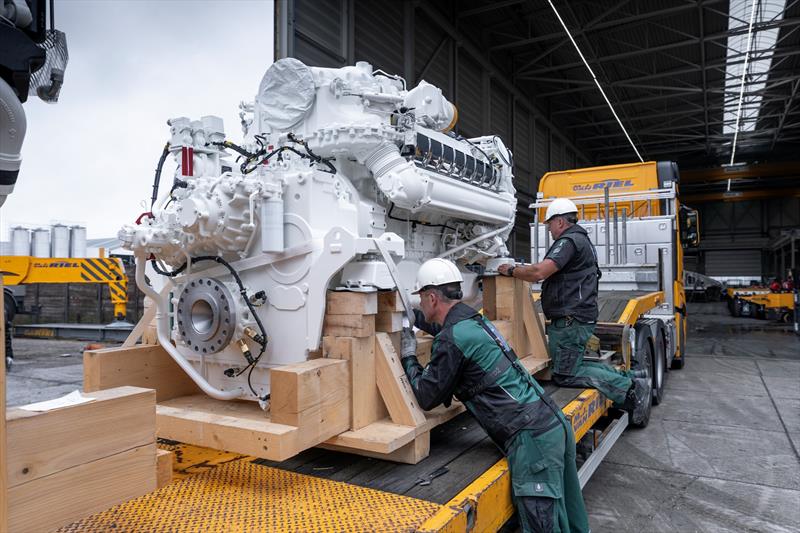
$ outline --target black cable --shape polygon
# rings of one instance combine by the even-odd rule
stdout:
[[[304,148],[308,156],[313,162],[325,164],[328,168],[328,172],[332,174],[336,174],[336,169],[330,161],[330,160],[321,158],[312,152],[305,141],[297,138],[293,133],[289,133],[287,137],[291,141],[295,143],[300,144]]]
[[[396,204],[391,203],[389,211],[387,213],[387,218],[403,222],[410,222],[414,224],[419,224],[424,226],[433,227],[442,227],[454,231],[458,231],[457,229],[452,227],[445,224],[437,224],[416,220],[406,219],[398,217],[392,216],[392,212]]]
[[[221,142],[213,142],[209,145],[219,146],[233,150],[238,153],[248,158],[252,158],[256,156],[242,147],[230,141],[226,140]]]
[[[248,296],[242,281],[235,269],[229,263],[219,256],[198,256],[191,259],[191,264],[206,261],[213,261],[225,267],[233,277],[239,288],[241,295],[257,325],[261,333],[261,342],[257,341],[261,348],[258,356],[240,372],[236,376],[241,375],[246,369],[250,368],[248,375],[248,385],[251,391],[255,396],[264,401],[269,397],[260,397],[251,384],[251,379],[252,371],[260,360],[264,353],[268,342],[266,331],[261,320]],[[185,263],[180,267],[172,271],[166,271],[160,268],[154,258],[151,263],[155,271],[160,274],[169,277],[175,277],[184,271],[190,262]]]
[[[165,162],[169,154],[170,144],[168,141],[165,145],[156,167],[153,185],[153,190],[151,200],[150,212],[153,208],[158,196],[158,192],[162,170]]]

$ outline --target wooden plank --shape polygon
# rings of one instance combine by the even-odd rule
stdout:
[[[323,336],[350,337],[368,337],[374,335],[375,331],[375,315],[348,315],[344,314],[340,315],[334,315],[326,314],[323,327]]]
[[[351,403],[352,417],[350,429],[357,430],[388,416],[388,412],[378,390],[375,366],[375,342],[374,337],[357,338],[353,337],[323,337],[323,357],[349,360],[350,364]]]
[[[164,438],[201,446],[273,460],[280,461],[290,458],[304,449],[301,445],[298,427],[274,423],[270,420],[255,402],[243,401],[219,401],[202,394],[177,398],[160,403],[156,406],[157,418],[157,436]]]
[[[8,500],[6,496],[8,487],[7,480],[7,460],[6,456],[8,448],[7,444],[6,417],[6,387],[5,383],[6,379],[5,372],[5,327],[4,306],[0,306],[0,415],[0,456],[0,532],[8,531]],[[0,273],[0,294],[3,294],[3,275]]]
[[[377,332],[399,332],[402,330],[404,313],[400,312],[379,312],[376,317],[375,328]]]
[[[7,410],[8,444],[8,486],[13,487],[82,464],[140,446],[155,443],[155,390],[133,387],[121,387],[92,393],[95,401],[45,412],[32,412],[17,408]]]
[[[535,310],[535,304],[530,294],[530,284],[524,281],[524,293],[522,305],[523,314],[522,315],[529,344],[529,353],[538,358],[545,359],[549,359],[549,355],[544,326],[539,318],[539,314]]]
[[[351,420],[350,401],[350,366],[347,361],[335,359],[316,359],[297,364],[283,366],[271,370],[271,418],[274,423],[299,427],[298,437],[303,448],[310,447],[349,429]]]
[[[157,471],[157,488],[160,488],[171,483],[173,476],[173,466],[175,459],[175,455],[172,451],[159,449],[158,448],[156,457]]]
[[[326,314],[331,315],[372,315],[378,313],[378,293],[374,292],[368,293],[344,291],[328,291],[326,303]]]
[[[511,316],[513,324],[513,341],[512,346],[519,357],[524,357],[530,354],[530,349],[528,336],[523,318],[524,311],[524,307],[528,306],[530,301],[529,290],[523,280],[513,278],[509,278],[513,280],[513,293],[509,299],[514,313]]]
[[[507,320],[492,320],[492,322],[503,338],[511,344],[513,337],[513,325],[511,321]]]
[[[200,393],[199,388],[180,368],[161,346],[140,345],[129,348],[112,348],[84,352],[84,392],[90,392],[128,385],[138,387],[156,389],[156,402],[163,401],[182,396]]]
[[[9,532],[18,532],[49,531],[123,502],[143,495],[156,489],[156,446],[152,443],[137,447],[45,476],[10,488],[8,492],[9,518]]]
[[[326,443],[320,445],[321,448],[346,453],[352,453],[381,460],[409,464],[416,464],[429,455],[430,451],[430,432],[425,432],[420,435],[412,438],[410,442],[389,453],[383,453],[361,449],[355,450],[349,447]]]
[[[398,424],[412,426],[419,426],[425,422],[425,414],[419,406],[405,372],[402,367],[391,338],[388,333],[377,333],[375,357],[378,388],[390,414],[392,421]]]
[[[423,335],[417,335],[417,345],[416,354],[419,362],[424,368],[430,361],[433,341],[434,337],[423,333]]]
[[[383,291],[378,293],[378,312],[406,312],[401,298],[397,291]]]
[[[534,355],[533,355],[520,359],[520,363],[532,374],[535,374],[541,371],[549,368],[550,362],[550,358],[546,359],[538,358]]]
[[[483,304],[485,316],[492,321],[497,320],[512,320],[514,317],[514,308],[515,278],[504,276],[488,276],[483,279]]]
[[[323,447],[332,446],[337,446],[350,453],[358,453],[362,450],[380,454],[389,454],[399,449],[414,440],[417,435],[416,427],[397,424],[387,418],[369,425],[358,430],[344,432],[326,441]]]

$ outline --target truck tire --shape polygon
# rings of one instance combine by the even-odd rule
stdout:
[[[4,315],[6,322],[12,322],[15,316],[16,312],[16,303],[13,296],[11,292],[7,290],[3,290],[3,295]]]
[[[683,369],[685,365],[687,347],[686,349],[686,331],[685,318],[681,318],[678,327],[678,335],[680,343],[679,350],[680,348],[680,358],[673,358],[670,368],[673,369]]]
[[[645,370],[646,378],[642,378],[642,382],[647,384],[648,388],[652,389],[653,362],[653,351],[650,336],[650,328],[645,325],[636,328],[636,355],[635,359],[632,363],[634,370]],[[649,422],[652,406],[652,400],[644,402],[631,413],[630,420],[631,425],[638,428],[643,428],[647,426]],[[645,397],[652,399],[652,390],[646,393]]]
[[[659,405],[663,399],[665,382],[667,378],[666,357],[665,334],[662,328],[659,326],[657,336],[654,340],[654,355],[653,359],[654,363],[653,368],[653,382],[652,401],[653,405]]]
[[[736,297],[734,297],[732,301],[731,312],[732,316],[736,317],[740,317],[741,315],[741,309],[742,303],[740,298]]]

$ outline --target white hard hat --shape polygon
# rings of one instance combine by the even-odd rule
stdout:
[[[571,213],[577,213],[578,209],[575,203],[571,200],[567,198],[556,198],[547,208],[545,218],[545,223],[555,216]]]
[[[422,264],[418,271],[417,276],[416,283],[412,294],[418,294],[422,289],[432,286],[439,286],[459,282],[463,282],[462,274],[454,263],[448,260],[440,258],[433,258]]]

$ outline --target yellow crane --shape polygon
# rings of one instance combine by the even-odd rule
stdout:
[[[127,279],[121,260],[117,258],[43,258],[27,256],[1,256],[0,261],[0,269],[4,277],[3,282],[7,286],[42,283],[107,283],[111,301],[114,307],[114,315],[117,320],[124,320],[126,316],[127,294]],[[6,311],[17,309],[11,294],[7,289],[4,293]]]

